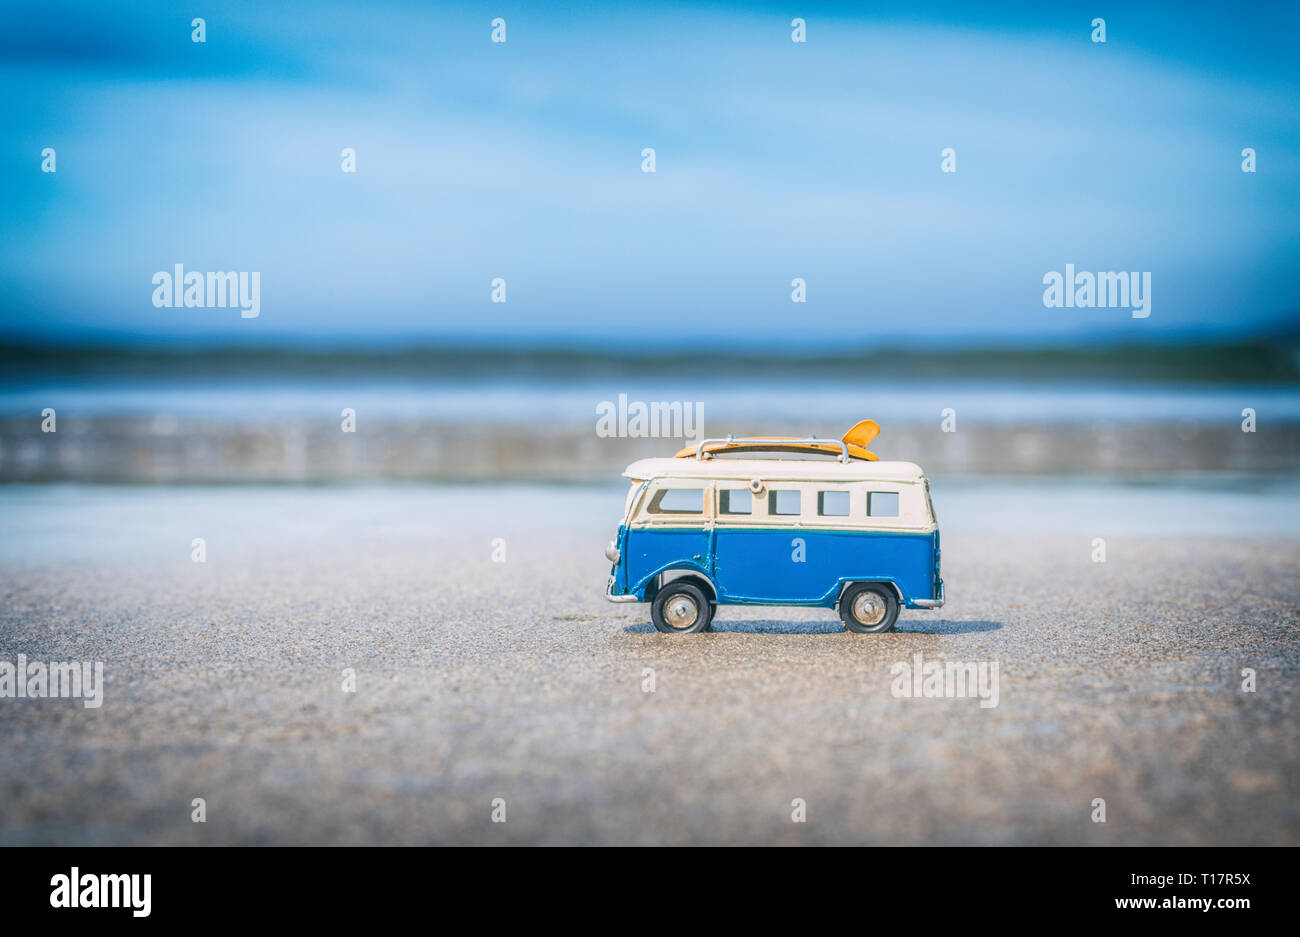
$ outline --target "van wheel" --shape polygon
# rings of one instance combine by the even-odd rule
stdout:
[[[890,631],[894,628],[899,612],[898,600],[889,587],[875,584],[858,584],[846,590],[839,604],[839,614],[848,631],[859,633],[881,633]]]
[[[651,607],[652,621],[658,632],[677,634],[696,633],[706,630],[712,618],[713,606],[700,588],[689,583],[670,582],[660,589]]]

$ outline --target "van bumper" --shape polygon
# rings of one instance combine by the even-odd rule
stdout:
[[[943,607],[945,603],[945,596],[944,583],[940,579],[937,599],[915,599],[911,602],[915,607],[926,609],[935,609]]]
[[[605,594],[607,600],[614,603],[628,603],[638,601],[638,597],[634,594],[628,595],[617,595],[613,594],[613,590],[615,583],[615,577],[611,575],[608,579]]]

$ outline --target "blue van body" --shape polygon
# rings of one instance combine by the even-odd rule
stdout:
[[[617,534],[604,551],[612,564],[605,591],[610,602],[650,602],[652,624],[661,633],[694,634],[708,629],[719,605],[805,606],[836,609],[848,631],[865,634],[893,631],[900,609],[937,609],[945,605],[939,534],[927,479],[919,466],[909,462],[881,462],[866,446],[880,431],[875,421],[862,420],[839,439],[771,436],[705,439],[669,458],[646,458],[630,464],[622,475],[632,481]]]
[[[625,524],[619,526],[615,547],[619,558],[611,570],[608,595],[648,602],[660,574],[681,569],[702,575],[714,586],[718,604],[808,606],[834,608],[845,582],[891,582],[906,608],[933,608],[943,602],[938,529],[928,533],[745,526],[630,528]],[[794,551],[802,551],[802,561],[791,562]]]

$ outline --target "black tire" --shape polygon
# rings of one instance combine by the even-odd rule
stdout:
[[[652,622],[659,632],[673,634],[689,634],[704,631],[709,627],[714,607],[700,587],[688,582],[672,581],[660,589],[651,607]],[[693,610],[694,618],[686,620]]]
[[[844,592],[839,604],[839,614],[846,628],[851,632],[863,634],[888,632],[894,628],[900,610],[898,600],[891,586],[878,584],[864,583],[851,586]]]

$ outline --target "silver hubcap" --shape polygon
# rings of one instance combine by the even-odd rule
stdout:
[[[698,616],[698,608],[695,602],[687,595],[679,594],[672,597],[664,604],[664,616],[669,625],[679,629],[686,628],[692,625]]]
[[[886,603],[880,595],[872,591],[864,591],[853,600],[852,611],[854,616],[862,625],[871,626],[881,623],[886,615]]]

